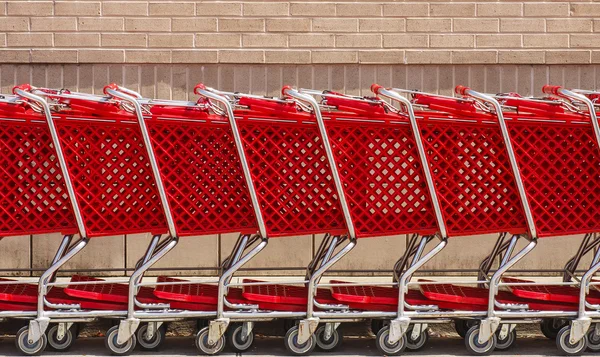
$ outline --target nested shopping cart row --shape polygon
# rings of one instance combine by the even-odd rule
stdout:
[[[254,323],[285,318],[287,329],[285,343],[290,354],[305,355],[316,349],[333,350],[342,342],[341,323],[371,319],[379,351],[387,356],[422,348],[428,340],[428,324],[454,321],[470,352],[479,355],[510,348],[516,339],[516,324],[538,322],[563,352],[573,354],[600,349],[600,296],[591,277],[600,269],[600,239],[594,236],[599,227],[600,132],[596,115],[597,92],[545,87],[546,98],[524,98],[514,94],[487,95],[459,86],[455,97],[373,86],[374,97],[358,97],[327,91],[283,89],[281,99],[226,92],[198,85],[194,90],[197,102],[148,99],[113,83],[99,96],[23,85],[0,101],[2,160],[2,205],[1,236],[59,232],[65,234],[52,263],[37,283],[0,280],[0,317],[29,320],[17,334],[16,345],[23,354],[39,354],[47,345],[61,352],[73,345],[79,324],[103,317],[120,322],[106,332],[106,344],[111,353],[124,356],[136,348],[157,349],[164,341],[167,322],[185,319],[199,320],[195,343],[203,354],[217,354],[227,346],[240,353],[252,347]],[[148,248],[128,280],[110,281],[74,275],[68,283],[55,280],[56,272],[93,238],[132,233],[151,233]],[[241,233],[216,280],[192,281],[161,276],[153,282],[143,278],[148,269],[175,247],[181,237],[233,232]],[[267,246],[269,239],[312,234],[326,234],[304,276],[276,283],[249,279],[233,284],[232,276]],[[407,247],[393,268],[391,282],[367,284],[335,280],[321,282],[323,275],[357,245],[358,239],[411,234]],[[448,238],[489,233],[500,235],[491,252],[481,262],[478,279],[438,282],[413,276],[448,244],[462,244]],[[540,238],[571,235],[578,253],[565,264],[564,282],[555,284],[541,283],[505,276],[506,272],[533,250]],[[583,256],[593,255],[589,269],[578,277]],[[526,247],[515,251],[522,239]]]

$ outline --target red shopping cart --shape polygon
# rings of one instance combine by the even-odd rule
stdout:
[[[516,241],[515,236],[505,243],[502,236],[492,253],[482,264],[483,277],[487,277],[493,258],[502,257],[501,265],[489,282],[490,288],[482,290],[449,285],[429,284],[420,286],[425,295],[436,300],[488,303],[488,318],[483,320],[481,328],[475,327],[467,332],[466,340],[468,348],[475,353],[484,353],[498,346],[507,347],[514,338],[514,331],[502,331],[497,342],[493,334],[500,321],[500,317],[525,318],[564,316],[572,317],[574,308],[570,305],[560,304],[560,300],[544,306],[541,302],[523,300],[497,292],[499,286],[510,283],[499,283],[502,274],[535,247],[535,238],[558,235],[589,233],[595,230],[592,220],[579,227],[563,220],[549,217],[553,213],[567,216],[575,214],[580,218],[593,220],[594,216],[576,213],[590,208],[589,203],[597,200],[589,174],[594,171],[596,154],[593,141],[585,140],[586,152],[593,153],[583,158],[581,149],[569,149],[566,144],[580,140],[581,136],[566,128],[569,124],[578,123],[578,130],[591,130],[590,122],[585,115],[574,113],[565,113],[564,109],[557,109],[560,103],[552,103],[552,111],[542,110],[545,104],[538,100],[509,97],[504,104],[516,109],[514,116],[506,113],[503,119],[500,104],[488,96],[480,94],[464,88],[462,94],[468,94],[474,99],[458,99],[415,93],[415,103],[426,107],[445,110],[456,118],[429,112],[416,113],[424,118],[418,122],[429,155],[433,173],[441,172],[443,177],[450,167],[464,169],[463,177],[482,177],[482,171],[495,177],[507,172],[502,166],[518,173],[514,195],[522,200],[530,237],[534,239],[520,253],[512,255]],[[495,162],[493,168],[480,171],[481,165],[470,161],[482,151],[465,140],[469,137],[462,128],[482,128],[491,124],[487,134],[479,133],[470,137],[483,144],[505,142],[506,150],[496,147],[495,152],[506,152],[505,162]],[[575,198],[569,190],[567,179],[585,185],[580,189],[593,196],[582,200]],[[455,150],[459,155],[445,156],[442,161],[435,158],[440,152],[440,141],[444,143],[454,142],[458,146]],[[511,309],[507,302],[531,309],[539,308],[545,312],[525,312],[495,311],[495,306]],[[456,121],[462,133],[450,140],[442,138],[446,131],[439,126],[453,126]],[[487,200],[510,196],[510,191],[501,190],[492,192],[485,190]],[[562,195],[560,199],[548,198],[549,188]],[[565,161],[571,167],[578,166],[565,177]],[[460,160],[468,165],[453,165],[452,160]],[[477,197],[478,190],[469,193],[466,197]],[[444,165],[443,170],[434,168],[439,161]],[[525,224],[512,227],[517,230],[525,228]],[[536,107],[536,111],[531,112],[530,107]],[[501,342],[502,337],[510,339]],[[485,158],[493,158],[488,153]],[[499,190],[495,184],[492,189]],[[493,139],[494,132],[498,139]],[[444,187],[437,182],[438,187]]]
[[[53,146],[56,150],[56,161],[60,164],[65,187],[64,195],[68,193],[80,240],[71,244],[71,235],[61,246],[64,252],[40,278],[37,317],[23,333],[28,344],[25,348],[29,351],[43,349],[45,343],[43,334],[49,322],[58,319],[58,329],[63,330],[73,322],[87,321],[92,318],[105,317],[115,318],[126,315],[127,303],[114,294],[126,286],[94,279],[82,279],[75,277],[68,283],[51,282],[51,278],[62,265],[85,247],[90,238],[133,233],[150,232],[154,234],[151,245],[155,246],[168,244],[170,238],[159,244],[160,235],[167,231],[159,197],[148,155],[140,134],[136,118],[119,102],[105,98],[61,90],[40,89],[23,85],[15,88],[15,93],[29,101],[41,109]],[[102,301],[103,308],[97,307],[90,311],[83,311],[84,305],[58,306],[46,303],[45,298],[49,288],[69,284],[64,292],[75,301],[84,300]],[[163,301],[154,297],[149,304],[139,306],[146,309],[156,308]],[[135,341],[118,345],[120,352],[136,346]],[[118,325],[108,331],[109,339],[116,341]],[[63,343],[62,348],[68,348],[74,339],[68,339],[69,343]],[[46,311],[45,307],[59,309]],[[153,256],[149,254],[144,259],[149,259]]]

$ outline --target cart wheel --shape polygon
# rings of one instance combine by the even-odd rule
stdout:
[[[554,318],[550,318],[548,319],[543,319],[541,323],[540,322],[540,327],[541,331],[545,337],[550,338],[548,339],[556,340],[559,331],[568,324],[568,321],[566,320]]]
[[[283,322],[283,329],[284,329],[282,334],[285,336],[286,332],[297,324],[297,321],[292,319],[284,319]]]
[[[497,340],[495,348],[497,350],[504,351],[510,349],[514,344],[517,338],[517,333],[516,329],[514,329],[508,333],[506,337],[503,339],[500,338],[500,329],[498,329],[497,333],[496,331]]]
[[[412,326],[407,330],[406,334],[407,340],[407,344],[406,348],[411,351],[416,351],[420,350],[424,347],[427,342],[429,338],[429,329],[425,329],[425,330],[420,332],[422,333],[415,339],[412,338],[412,331],[414,327]]]
[[[570,339],[571,326],[564,326],[557,334],[556,342],[558,349],[562,351],[565,355],[572,356],[579,355],[586,349],[587,345],[587,336],[586,336],[575,344],[570,343],[569,339]]]
[[[119,344],[117,341],[118,336],[119,326],[113,326],[106,332],[105,343],[106,348],[110,351],[112,355],[118,356],[122,356],[129,355],[134,349],[136,345],[136,336],[132,335],[130,339],[123,344]]]
[[[380,329],[376,337],[376,346],[379,351],[382,355],[391,356],[397,356],[401,354],[407,346],[407,337],[405,333],[400,340],[395,343],[390,343],[389,338],[390,329],[389,324]]]
[[[298,344],[298,339],[299,327],[296,325],[289,329],[286,334],[284,339],[284,343],[287,350],[289,352],[293,355],[300,356],[307,355],[311,353],[315,349],[316,345],[316,339],[314,335],[310,336],[310,338],[306,342],[302,344]]]
[[[197,329],[196,333],[197,332],[201,330],[209,325],[209,321],[205,319],[198,319],[196,322]]]
[[[596,334],[596,329],[593,325],[587,335],[587,347],[588,351],[592,352],[596,352],[600,351],[600,334]]]
[[[254,339],[254,333],[252,330],[248,336],[243,335],[243,324],[236,324],[229,328],[227,334],[227,345],[236,353],[241,353],[245,352],[250,349],[253,343]]]
[[[16,337],[15,343],[18,350],[24,355],[39,355],[43,352],[46,347],[47,343],[47,337],[44,333],[41,337],[36,343],[29,343],[28,338],[29,333],[28,326],[24,326],[17,332]]]
[[[322,325],[316,330],[315,334],[317,346],[318,346],[320,350],[327,352],[333,351],[339,347],[342,343],[343,339],[343,334],[338,329],[334,329],[329,339],[325,339],[325,325]]]
[[[490,355],[494,351],[497,339],[496,334],[493,334],[491,338],[487,341],[482,344],[478,342],[478,339],[480,331],[480,326],[472,326],[467,332],[465,338],[465,344],[469,352],[473,355]]]
[[[58,324],[54,324],[47,332],[48,344],[51,350],[58,352],[65,352],[69,350],[75,341],[78,331],[77,324],[73,324],[70,328],[66,330],[64,335],[60,340],[58,337]]]
[[[140,326],[136,332],[137,340],[141,349],[147,351],[156,351],[161,347],[164,342],[166,338],[166,334],[167,326],[164,324],[162,325],[155,331],[154,335],[151,339],[147,339],[146,335],[148,327],[148,324],[143,324],[145,325]]]
[[[479,321],[477,320],[472,320],[456,319],[458,320],[454,320],[455,329],[457,333],[460,337],[465,338],[466,336],[467,331],[472,327],[478,325]]]
[[[377,334],[381,328],[385,325],[385,321],[380,319],[372,319],[371,322],[371,331],[374,335],[378,335]]]
[[[208,339],[209,327],[205,327],[198,332],[195,337],[195,343],[197,348],[202,354],[209,355],[213,355],[218,354],[224,350],[225,344],[225,336],[221,336],[217,342],[212,345],[208,344]]]

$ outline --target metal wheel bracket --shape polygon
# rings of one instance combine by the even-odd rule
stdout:
[[[147,340],[151,340],[153,338],[157,331],[163,323],[164,322],[149,322],[144,336]]]
[[[505,339],[508,335],[510,333],[516,328],[516,324],[502,324],[500,328],[499,339]]]
[[[594,332],[596,336],[600,336],[600,323],[595,323],[595,332]]]
[[[427,329],[428,325],[429,324],[422,324],[418,323],[420,324],[414,324],[413,327],[411,335],[411,337],[413,340],[417,340],[421,334],[421,333]]]
[[[218,341],[225,333],[230,323],[230,318],[218,318],[220,319],[213,320],[209,322],[208,343],[210,345],[215,345]]]
[[[588,317],[582,317],[584,318],[579,318],[571,322],[571,330],[569,338],[569,342],[572,344],[576,344],[582,339],[584,338],[588,331],[591,326],[592,320]],[[598,329],[598,327],[595,328]]]
[[[302,320],[299,324],[298,337],[298,344],[301,345],[308,341],[312,335],[313,335],[317,328],[319,323],[319,318],[314,317]]]
[[[252,332],[254,326],[254,322],[244,322],[242,325],[242,335],[245,337],[249,337]]]
[[[58,340],[62,340],[66,334],[67,330],[68,330],[72,327],[73,323],[72,322],[70,323],[60,323],[58,324],[57,333],[57,338]]]
[[[325,340],[329,340],[333,334],[334,330],[336,330],[339,325],[341,324],[337,323],[326,323],[325,325],[324,334],[324,338]]]
[[[389,335],[388,339],[390,344],[394,344],[398,342],[405,335],[408,330],[410,323],[411,319],[408,317],[400,317],[390,321],[389,327],[390,325]]]
[[[483,344],[487,342],[491,338],[498,328],[500,324],[500,317],[489,317],[481,321],[479,333],[478,338],[478,343]]]
[[[42,336],[46,331],[49,325],[50,321],[49,317],[40,317],[29,322],[28,342],[32,344],[36,343],[40,340]]]
[[[117,343],[121,345],[126,343],[135,333],[140,323],[140,320],[135,318],[126,318],[128,319],[121,320],[119,325],[117,339]]]

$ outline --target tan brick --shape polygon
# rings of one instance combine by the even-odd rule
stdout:
[[[125,58],[124,50],[110,50],[104,49],[94,50],[96,49],[90,50],[87,49],[83,50],[79,50],[78,57],[79,63],[123,63]]]
[[[287,16],[289,13],[289,4],[282,2],[265,2],[263,3],[244,3],[242,10],[243,10],[242,14],[245,16],[256,16],[260,17],[281,16]]]
[[[35,49],[31,51],[31,62],[36,63],[77,63],[78,50],[65,50],[43,49]]]
[[[148,39],[149,47],[158,48],[189,48],[194,47],[194,34],[150,34]]]
[[[78,19],[78,31],[99,31],[104,32],[113,31],[120,32],[124,30],[124,18],[94,17],[84,17]]]
[[[293,16],[322,16],[325,14],[335,14],[335,4],[331,3],[290,3],[290,14]]]
[[[358,29],[358,20],[349,18],[314,18],[312,21],[312,30],[316,32],[356,32]]]
[[[348,3],[343,3],[341,4],[336,4],[336,15],[346,17],[365,17],[374,16],[374,17],[382,15],[382,5],[375,3],[360,3],[356,4]]]
[[[333,63],[358,63],[358,53],[355,51],[312,51],[312,63],[322,64]]]
[[[600,32],[600,20],[594,19],[593,26],[593,31],[596,32]]]
[[[592,32],[592,19],[564,19],[547,19],[546,22],[547,32],[565,32],[569,33],[576,32]]]
[[[448,17],[471,16],[475,15],[475,3],[431,3],[429,12],[430,16],[440,17]]]
[[[307,64],[311,62],[311,51],[305,50],[286,50],[284,51],[265,51],[265,63],[270,63],[293,64]]]
[[[25,63],[29,62],[30,58],[30,50],[22,50],[4,49],[0,49],[0,63]]]
[[[125,50],[125,62],[130,63],[171,63],[171,52],[167,50]]]
[[[517,33],[522,32],[544,32],[545,26],[544,19],[501,19],[500,24],[500,32],[513,32]]]
[[[287,39],[287,35],[281,34],[243,34],[242,37],[242,47],[270,48],[287,47],[288,40]]]
[[[7,47],[52,47],[52,34],[48,33],[7,33]]]
[[[499,34],[485,35],[476,35],[476,47],[485,48],[512,48],[510,47],[518,48],[522,46],[522,40],[521,35],[513,34]]]
[[[585,64],[590,63],[590,51],[554,51],[550,50],[546,52],[546,63],[551,64]]]
[[[254,50],[219,50],[219,62],[224,63],[264,63],[265,59],[264,51]]]
[[[150,16],[161,16],[165,17],[170,16],[190,16],[194,14],[195,8],[195,4],[192,2],[158,2],[156,3],[152,2],[149,3],[148,12]]]
[[[538,48],[561,48],[569,46],[569,35],[565,34],[523,34],[523,46],[527,48],[527,47]]]
[[[196,15],[201,16],[240,16],[242,13],[242,3],[225,3],[217,2],[219,3],[207,2],[197,2],[196,5]]]
[[[95,16],[100,15],[100,2],[93,2],[71,1],[60,1],[55,3],[54,12],[54,16]]]
[[[452,51],[452,63],[457,64],[474,64],[472,63],[481,64],[486,64],[497,63],[497,51]]]
[[[10,15],[41,16],[49,16],[53,15],[53,1],[11,1],[7,3],[7,14]]]
[[[600,3],[572,3],[570,6],[570,12],[571,16],[582,17],[591,17],[600,16]]]
[[[381,18],[374,19],[359,19],[359,32],[405,32],[405,19],[395,18],[391,19]]]
[[[241,34],[197,34],[195,43],[196,47],[211,48],[234,48],[241,47]]]
[[[4,2],[3,3],[1,7],[0,5],[0,16],[5,16],[6,14],[6,4],[5,6],[6,1]]]
[[[165,18],[125,18],[125,31],[138,32],[166,32],[170,31],[171,27],[171,19]]]
[[[383,34],[383,46],[386,48],[417,48],[428,47],[428,36],[419,34]]]
[[[285,18],[281,19],[266,19],[266,30],[269,32],[306,32],[310,31],[310,19],[292,18]]]
[[[499,28],[499,19],[489,19],[473,18],[471,19],[454,19],[453,30],[455,32],[462,32],[489,33],[498,32]]]
[[[31,30],[34,31],[76,31],[77,27],[77,19],[73,17],[71,18],[45,17],[43,18],[31,18]]]
[[[477,16],[482,17],[518,17],[522,15],[522,4],[518,3],[513,3],[500,2],[496,3],[483,3],[477,4]]]
[[[430,47],[435,48],[474,48],[474,35],[450,35],[444,34],[442,35],[430,35]]]
[[[524,16],[543,17],[556,17],[569,16],[569,4],[565,2],[563,3],[524,3]]]
[[[359,51],[359,63],[364,64],[375,64],[379,63],[392,64],[400,64],[404,63],[404,50],[380,50],[378,51]]]
[[[134,33],[132,34],[116,34],[102,33],[101,36],[101,43],[103,47],[123,48],[136,47],[147,47],[147,34]]]
[[[405,54],[406,62],[408,64],[442,64],[451,63],[451,51],[431,51],[429,50],[425,51],[407,50]]]
[[[233,19],[224,19],[218,18],[218,30],[225,32],[260,32],[264,31],[265,25],[265,21],[262,19],[251,19],[247,18]]]
[[[217,18],[172,18],[172,32],[212,32],[217,31]]]
[[[144,2],[138,2],[126,1],[120,2],[104,1],[102,4],[102,16],[141,16],[148,15],[148,3]]]
[[[58,33],[54,35],[54,47],[96,47],[100,46],[100,34],[76,33]]]
[[[407,19],[406,28],[408,32],[449,32],[451,29],[451,19]]]
[[[428,16],[429,12],[429,4],[425,3],[412,3],[390,4],[383,4],[383,15],[386,16],[411,17]]]
[[[5,32],[10,32],[29,31],[29,18],[23,17],[8,17],[0,19],[0,31]]]
[[[596,64],[600,63],[600,51],[592,51],[592,57],[591,62],[595,64]],[[2,57],[0,51],[0,61]]]
[[[0,34],[0,47],[6,47],[6,34]]]
[[[600,36],[596,34],[571,34],[570,37],[570,46],[576,48],[600,48]]]
[[[512,50],[508,51],[498,51],[498,63],[523,64],[540,64],[544,63],[545,53],[544,51],[527,51]]]
[[[172,63],[218,63],[218,53],[216,50],[212,51],[200,50],[173,50],[172,55]]]
[[[334,47],[335,41],[335,36],[332,34],[295,34],[289,36],[289,47],[311,47],[315,48],[322,47]]]
[[[382,36],[379,34],[351,34],[347,35],[336,35],[336,47],[345,48],[378,48],[382,47]]]

